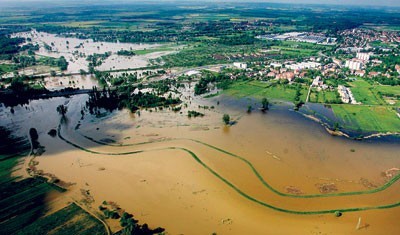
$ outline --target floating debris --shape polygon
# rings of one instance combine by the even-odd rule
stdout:
[[[336,187],[335,183],[324,183],[322,184],[316,184],[314,185],[318,188],[321,193],[325,194],[334,192],[338,191],[337,186]]]

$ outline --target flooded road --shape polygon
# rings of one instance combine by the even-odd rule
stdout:
[[[397,220],[400,208],[374,209],[384,205],[393,205],[399,202],[400,182],[394,181],[400,164],[400,143],[398,139],[357,141],[331,136],[318,124],[289,109],[284,105],[275,105],[266,113],[256,111],[246,114],[247,104],[260,105],[250,100],[237,100],[227,97],[217,97],[210,100],[193,100],[189,107],[177,113],[167,110],[142,110],[139,115],[123,110],[97,118],[86,114],[82,120],[80,111],[85,106],[86,94],[67,99],[61,98],[33,102],[26,108],[15,108],[15,113],[11,114],[8,108],[2,108],[2,125],[18,128],[20,134],[26,133],[32,126],[38,129],[40,143],[45,146],[46,151],[39,159],[38,169],[55,175],[64,181],[76,183],[72,190],[88,189],[95,200],[94,209],[104,200],[116,201],[122,208],[133,213],[140,221],[165,228],[171,234],[296,234],[380,234],[384,231],[389,234],[398,234],[400,230]],[[60,116],[55,110],[58,104],[66,104],[68,108],[66,120],[60,124]],[[229,127],[223,126],[221,117],[226,112],[238,123]],[[206,115],[202,118],[187,118],[187,110],[198,110]],[[46,133],[51,129],[59,129],[59,137],[53,138]],[[362,220],[362,229],[354,230],[360,216]],[[214,109],[201,109],[198,105],[216,106]],[[343,217],[335,217],[333,211],[343,211]],[[354,208],[354,212],[345,211]]]

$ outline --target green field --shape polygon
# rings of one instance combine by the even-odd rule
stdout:
[[[333,91],[325,90],[317,91],[316,89],[312,89],[309,100],[309,102],[316,103],[330,104],[334,103],[338,103],[340,102],[340,98],[337,96],[339,95],[337,91]]]
[[[396,115],[396,111],[392,107],[382,106],[353,105],[346,105],[342,104],[340,105],[332,105],[333,110],[336,116],[342,120],[341,127],[346,129],[355,131],[374,132],[400,132],[400,118]]]
[[[168,44],[167,45],[163,45],[159,47],[147,49],[139,50],[134,50],[133,52],[137,55],[143,55],[152,53],[157,52],[169,51],[173,51],[176,49],[170,46],[172,45]]]
[[[4,159],[0,160],[0,185],[6,183],[8,183],[19,178],[21,177],[16,176],[12,177],[11,174],[15,169],[18,169],[17,165],[18,165],[20,159],[18,155],[16,156],[12,156],[6,159]]]
[[[6,73],[11,72],[15,70],[15,66],[10,64],[0,64],[0,76],[2,73]]]
[[[4,183],[0,185],[1,192],[0,209],[0,234],[12,234],[17,232],[27,226],[45,213],[46,209],[45,199],[47,194],[56,189],[42,180],[38,180],[33,178],[29,178],[21,181],[9,183]]]
[[[387,103],[399,106],[400,104],[400,87],[398,86],[378,86],[374,88],[374,91],[384,99]]]
[[[52,214],[45,217],[40,218],[33,223],[27,226],[20,230],[15,234],[22,235],[33,235],[38,234],[37,231],[40,231],[41,234],[47,234],[68,235],[72,234],[89,235],[100,235],[107,234],[104,225],[99,221],[83,210],[75,204],[70,204],[70,205]]]
[[[374,86],[362,79],[356,79],[358,80],[349,83],[352,92],[357,102],[361,102],[362,104],[377,105],[381,105],[385,104],[385,102],[382,98],[377,92],[376,88],[381,86]]]
[[[291,101],[293,102],[295,97],[296,92],[296,88],[292,86],[276,84],[273,84],[269,82],[253,81],[246,81],[242,82],[236,82],[227,89],[221,93],[239,98],[250,97],[254,98],[259,99],[266,97],[270,99],[282,100]],[[306,86],[301,86],[301,100],[305,101],[307,94],[308,90]]]

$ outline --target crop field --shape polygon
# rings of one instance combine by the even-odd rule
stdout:
[[[19,178],[18,176],[11,177],[11,173],[17,169],[18,169],[18,165],[20,161],[19,155],[15,155],[17,156],[7,156],[7,159],[4,155],[4,157],[1,161],[0,159],[0,185],[6,183],[8,183],[15,180]]]
[[[1,184],[0,217],[0,222],[2,226],[0,228],[0,234],[12,234],[18,231],[34,221],[45,213],[46,209],[44,201],[48,193],[55,190],[52,186],[40,180],[32,178],[28,178],[21,181]]]
[[[49,234],[68,235],[72,234],[89,235],[100,235],[107,234],[105,230],[104,225],[99,221],[83,210],[78,206],[73,203],[68,206],[54,213],[36,220],[36,221],[20,230],[17,234],[31,235],[37,234],[36,231],[40,231],[44,234]]]
[[[157,52],[172,51],[176,49],[174,48],[173,48],[171,44],[167,44],[159,47],[150,49],[136,50],[132,51],[137,55],[143,55],[152,53]]]
[[[10,64],[0,64],[0,74],[4,72],[7,73],[7,72],[11,72],[13,71],[15,66]]]
[[[338,103],[341,101],[339,97],[337,96],[339,95],[337,91],[324,90],[318,91],[316,89],[312,89],[312,91],[310,95],[309,102],[316,103],[330,104],[334,103]]]
[[[280,51],[283,55],[287,55],[301,57],[305,57],[310,56],[317,55],[318,51],[309,49],[292,48],[288,47],[276,46],[272,46],[272,50],[273,49],[281,50]]]
[[[362,130],[368,132],[368,131],[375,132],[373,131],[384,132],[400,132],[400,119],[397,115],[393,107],[381,106],[355,105],[345,105],[332,105],[333,110],[336,116],[342,120],[341,126],[345,128],[351,130],[357,131]]]
[[[237,82],[231,85],[228,89],[223,91],[223,93],[228,95],[240,98],[247,97],[252,97],[257,99],[261,99],[264,97],[271,99],[281,100],[294,101],[296,93],[296,88],[282,85],[275,84],[273,85],[269,82],[253,81],[249,82],[245,81],[246,82]],[[301,89],[301,100],[305,101],[307,94],[307,87],[303,86]]]
[[[384,99],[387,103],[395,105],[400,105],[400,90],[398,87],[394,86],[378,86],[374,88],[374,91]]]
[[[385,102],[377,92],[376,88],[381,86],[375,86],[371,85],[367,82],[365,80],[359,79],[355,81],[350,83],[349,83],[351,87],[351,90],[357,102],[361,102],[363,104],[376,105],[381,104],[385,104]]]

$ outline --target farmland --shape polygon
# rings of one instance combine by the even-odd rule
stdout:
[[[224,94],[232,96],[239,98],[246,98],[246,97],[259,99],[260,100],[265,97],[275,100],[281,100],[294,102],[296,94],[298,87],[277,84],[274,82],[249,81],[243,81],[241,82],[236,82],[227,89],[223,91],[223,95]],[[300,86],[301,100],[305,101],[307,95],[307,91],[308,91],[306,86]]]
[[[40,231],[44,234],[49,234],[68,235],[72,234],[91,235],[103,235],[107,234],[103,224],[83,210],[78,206],[74,203],[72,203],[64,208],[54,213],[41,218],[37,220],[31,224],[19,230],[17,234],[31,235],[37,234],[37,231]]]
[[[336,116],[342,120],[341,127],[350,130],[354,131],[375,132],[400,132],[400,125],[399,118],[396,114],[392,107],[380,106],[358,105],[332,105],[333,110]]]

